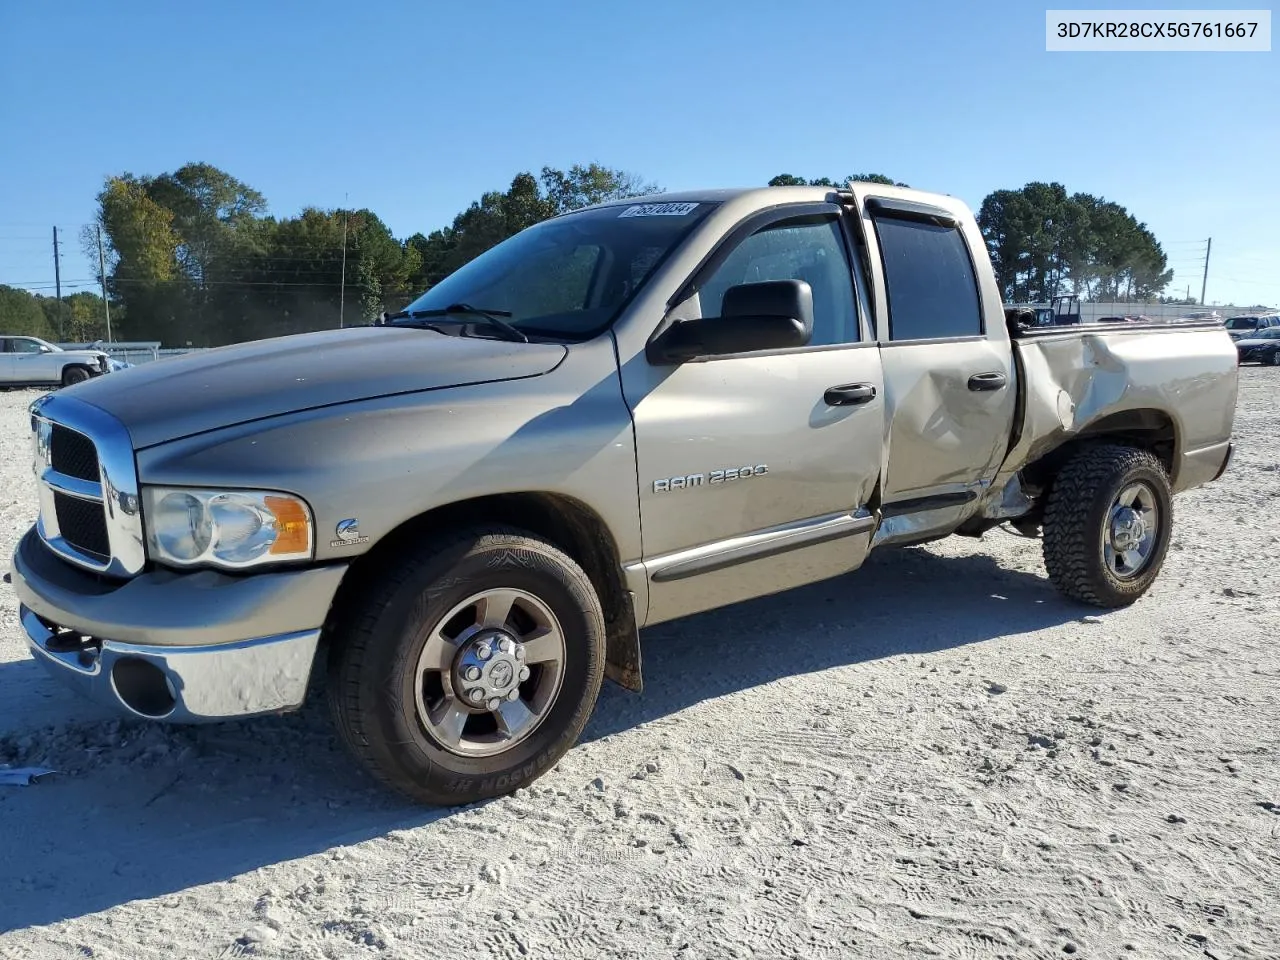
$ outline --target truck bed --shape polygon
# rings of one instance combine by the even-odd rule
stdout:
[[[1026,329],[1010,322],[1018,381],[1018,409],[1009,450],[993,488],[998,489],[1015,473],[1033,465],[1074,438],[1119,428],[1149,437],[1155,431],[1167,448],[1167,461],[1175,492],[1212,480],[1226,460],[1238,387],[1236,349],[1217,321],[1151,321],[1122,324],[1094,324]]]

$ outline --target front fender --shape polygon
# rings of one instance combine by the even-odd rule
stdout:
[[[455,502],[504,493],[546,492],[572,497],[598,514],[613,536],[623,564],[640,559],[638,501],[631,417],[622,397],[611,344],[604,340],[575,346],[559,369],[540,377],[360,401],[267,418],[166,443],[138,452],[139,477],[142,484],[273,489],[295,494],[310,503],[316,523],[316,560],[353,560],[410,519]],[[359,536],[338,536],[339,524],[356,519]]]

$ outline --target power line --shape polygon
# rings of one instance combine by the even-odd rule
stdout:
[[[1252,285],[1267,285],[1280,287],[1280,283],[1275,280],[1256,280],[1231,277],[1220,277],[1219,279],[1235,283],[1240,283]]]
[[[1207,280],[1209,264],[1209,258],[1211,250],[1212,238],[1207,239],[1205,256],[1204,261],[1204,271],[1202,283],[1202,292],[1200,302],[1203,305],[1206,301]]]
[[[202,286],[282,286],[341,287],[342,283],[338,281],[329,282],[266,281],[210,280],[204,280]],[[121,278],[117,277],[112,279],[112,283],[169,284],[176,283],[180,284],[195,283],[187,278],[176,278],[164,280],[150,280],[139,278]],[[42,280],[32,283],[23,283],[11,281],[0,281],[6,285],[24,287],[29,289],[44,288],[51,288],[55,285]],[[78,278],[80,279],[62,281],[64,286],[98,284],[97,278]]]

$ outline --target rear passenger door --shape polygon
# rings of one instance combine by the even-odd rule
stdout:
[[[882,492],[882,516],[902,519],[889,527],[887,539],[916,539],[951,530],[970,514],[1005,456],[1015,411],[1017,389],[1001,300],[982,239],[971,216],[895,196],[870,195],[866,186],[856,189],[863,251],[873,268],[877,330],[884,378],[888,425],[887,459]],[[895,525],[905,536],[893,535]]]

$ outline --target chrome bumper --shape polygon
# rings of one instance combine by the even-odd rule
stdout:
[[[54,675],[92,700],[146,719],[180,723],[195,723],[288,711],[299,707],[304,699],[320,633],[319,629],[215,646],[191,647],[155,647],[103,640],[82,647],[57,643],[60,636],[24,605],[20,613],[32,655]]]
[[[57,559],[31,530],[20,542],[13,558],[13,584],[21,604],[20,615],[33,656],[55,675],[94,700],[148,719],[190,723],[281,712],[296,708],[303,703],[322,626],[346,568],[340,565],[281,571],[237,578],[209,571],[186,574],[158,571],[119,582],[106,581]]]

